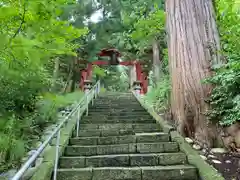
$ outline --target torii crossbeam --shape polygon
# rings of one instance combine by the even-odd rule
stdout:
[[[91,81],[92,79],[93,64],[94,65],[99,65],[97,66],[106,65],[116,65],[131,66],[135,66],[136,72],[136,80],[134,81],[140,82],[141,90],[140,94],[145,94],[147,93],[148,81],[146,74],[142,71],[142,67],[140,62],[135,60],[136,61],[127,61],[121,62],[119,61],[119,57],[121,57],[121,55],[119,51],[115,49],[103,49],[96,55],[99,57],[110,57],[110,61],[104,61],[100,60],[92,62],[90,62],[83,60],[79,60],[79,63],[82,64],[87,64],[87,68],[81,71],[80,89],[84,90],[84,82],[87,81]]]

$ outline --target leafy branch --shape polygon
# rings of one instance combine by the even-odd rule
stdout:
[[[25,21],[25,17],[27,9],[27,4],[28,0],[25,0],[23,7],[23,14],[22,12],[21,22],[18,28],[10,40],[10,45],[12,40],[13,39],[21,32],[22,28],[23,25]]]

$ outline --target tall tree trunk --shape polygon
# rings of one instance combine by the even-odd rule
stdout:
[[[63,89],[62,92],[63,93],[69,92],[71,89],[72,80],[74,68],[74,61],[71,61],[69,65],[69,69],[68,67],[69,71],[69,73],[65,84]]]
[[[77,81],[77,77],[78,73],[77,72],[79,68],[78,67],[78,63],[76,59],[75,61],[73,61],[74,66],[73,64],[72,69],[72,73],[73,71],[72,76],[72,83],[70,92],[74,92],[75,90],[76,85]]]
[[[52,91],[56,91],[57,89],[56,85],[57,87],[57,82],[59,71],[60,60],[58,56],[57,58],[54,59],[54,63],[53,78]]]
[[[160,59],[160,52],[158,42],[156,39],[154,39],[152,44],[153,56],[153,70],[154,80],[154,84],[155,84],[160,81],[161,64]]]
[[[169,64],[172,81],[172,86],[171,109],[178,126],[178,130],[184,135],[196,138],[200,142],[205,145],[211,146],[216,137],[214,126],[209,122],[207,120],[203,113],[210,107],[203,101],[208,96],[212,88],[210,85],[204,85],[200,81],[212,75],[211,68],[212,64],[220,63],[218,51],[220,48],[219,36],[216,25],[213,5],[211,0],[167,0],[166,3],[168,37],[169,59]]]

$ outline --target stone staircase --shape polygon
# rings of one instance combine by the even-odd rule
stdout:
[[[90,107],[89,112],[89,116],[84,116],[81,121],[80,129],[78,138],[76,138],[76,132],[73,133],[73,137],[70,139],[69,144],[65,150],[65,154],[59,159],[58,180],[198,180],[196,168],[188,164],[186,155],[180,151],[177,143],[171,141],[169,134],[161,132],[161,128],[156,122],[140,105],[134,97],[130,94],[109,93],[109,94],[100,95],[96,101],[94,106]]]

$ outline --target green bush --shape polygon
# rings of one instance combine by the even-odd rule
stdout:
[[[154,107],[157,111],[164,112],[168,110],[169,108],[170,90],[171,92],[170,80],[168,75],[166,75],[162,77],[160,82],[158,82],[156,87],[155,87],[146,94],[145,100]]]
[[[239,121],[240,121],[240,51],[239,53],[240,45],[240,27],[239,4],[234,0],[217,0],[216,2],[217,20],[221,39],[221,43],[222,49],[221,54],[222,58],[226,60],[226,64],[222,65],[219,67],[215,67],[216,75],[210,78],[205,81],[213,84],[215,88],[214,88],[208,101],[211,106],[211,110],[206,113],[209,119],[218,122],[222,125],[230,125]]]
[[[219,121],[221,125],[230,125],[238,121],[240,121],[240,60],[239,58],[239,62],[232,62],[227,64],[216,70],[216,75],[213,77],[207,80],[207,82],[212,83],[215,87],[212,92],[209,101],[210,104],[212,109],[205,114],[207,114],[209,119],[215,121]]]
[[[81,99],[83,95],[83,92],[80,91],[76,92],[70,93],[63,95],[57,95],[48,93],[43,96],[38,98],[39,99],[36,103],[36,105],[33,113],[30,113],[25,116],[23,120],[14,115],[2,117],[0,119],[0,172],[7,169],[18,165],[21,159],[25,154],[27,150],[30,150],[31,146],[38,140],[45,127],[56,122],[57,118],[57,113],[59,109],[67,106]]]
[[[49,75],[40,65],[36,66],[29,62],[25,62],[24,64],[18,66],[15,64],[16,67],[8,63],[4,63],[0,64],[0,73],[1,71],[0,80],[0,97],[1,101],[0,108],[0,112],[5,114],[6,113],[15,112],[21,116],[23,112],[30,111],[38,99],[36,98],[39,94],[39,93],[46,89],[50,82]]]

